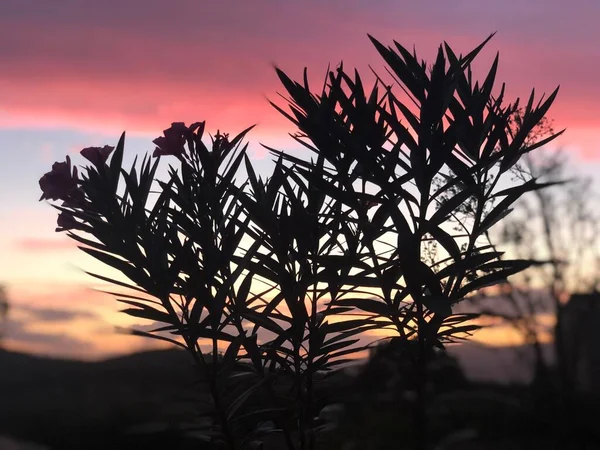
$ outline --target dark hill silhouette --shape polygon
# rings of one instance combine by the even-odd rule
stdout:
[[[179,415],[188,415],[189,409],[200,400],[198,392],[194,387],[197,378],[189,356],[181,351],[170,350],[148,352],[97,362],[86,362],[44,358],[0,350],[0,433],[32,441],[42,442],[54,448],[119,448],[116,442],[110,442],[110,435],[124,443],[121,435],[133,427],[142,424],[161,424],[164,429],[169,422],[177,423]]]
[[[43,443],[57,449],[106,449],[131,448],[131,444],[142,445],[147,449],[174,447],[173,434],[178,427],[189,423],[199,409],[204,394],[190,356],[181,350],[164,350],[139,353],[96,362],[88,362],[48,358],[0,350],[0,434]],[[466,376],[487,381],[507,381],[527,378],[527,364],[516,357],[515,349],[510,347],[487,349],[475,344],[469,343],[451,348],[451,352],[466,369]],[[157,431],[167,442],[157,438]],[[186,448],[179,443],[177,448]]]

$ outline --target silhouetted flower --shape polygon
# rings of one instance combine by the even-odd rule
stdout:
[[[222,135],[218,129],[217,132],[213,141],[213,151],[220,153],[224,151],[227,147],[229,144],[229,133],[223,133]]]
[[[67,201],[77,188],[78,183],[77,170],[75,167],[71,168],[71,162],[68,155],[65,162],[55,162],[52,167],[51,171],[43,175],[39,181],[40,187],[43,193],[39,200],[47,199],[58,200],[60,199]]]
[[[74,207],[80,207],[84,206],[85,202],[85,194],[81,188],[77,188],[70,192],[68,196],[64,201],[63,206]]]
[[[170,128],[163,131],[164,136],[156,138],[153,142],[157,146],[153,154],[154,157],[171,155],[180,157],[184,152],[184,146],[186,142],[186,137],[190,131],[183,122],[173,122]]]
[[[201,138],[203,134],[205,127],[205,121],[201,121],[203,122],[196,122],[190,125],[188,129],[190,133],[196,132]]]
[[[82,149],[80,153],[82,156],[88,160],[97,167],[103,166],[106,162],[110,154],[114,149],[114,147],[106,145],[103,147],[90,147]]]
[[[69,230],[74,229],[79,227],[79,224],[71,213],[64,211],[62,211],[59,215],[57,219],[57,223],[58,227],[56,228],[56,232]]]

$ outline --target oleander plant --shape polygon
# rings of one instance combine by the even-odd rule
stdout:
[[[342,65],[328,72],[322,91],[311,90],[306,71],[299,82],[277,69],[286,102],[272,105],[295,126],[294,139],[306,150],[301,154],[268,147],[274,161],[269,177],[258,176],[247,154],[249,128],[234,136],[218,132],[209,137],[205,123],[174,123],[155,141],[155,152],[124,168],[125,133],[115,146],[91,147],[80,151],[87,164],[76,168],[69,156],[41,178],[42,199],[51,200],[58,211],[57,229],[79,243],[79,249],[125,276],[116,279],[97,273],[89,275],[115,286],[115,296],[127,308],[123,311],[155,326],[131,333],[169,342],[188,351],[212,401],[196,425],[214,448],[237,449],[270,447],[304,450],[329,447],[322,439],[329,429],[319,415],[329,400],[323,387],[380,340],[388,340],[400,365],[413,367],[412,376],[402,380],[410,391],[411,435],[403,438],[407,448],[426,449],[431,447],[427,364],[448,344],[467,337],[478,327],[475,315],[453,313],[455,305],[479,290],[499,283],[536,262],[505,258],[489,241],[489,229],[509,214],[512,206],[523,194],[548,186],[533,179],[515,182],[509,175],[522,156],[552,141],[560,132],[533,143],[527,138],[548,112],[557,92],[538,100],[532,93],[526,103],[505,101],[504,86],[496,87],[497,56],[483,81],[474,81],[470,66],[492,36],[465,56],[456,54],[447,43],[440,45],[435,61],[429,65],[395,41],[391,47],[369,37],[386,65],[388,82],[375,73],[368,87],[356,71],[347,72]],[[160,164],[168,164],[167,176],[156,177]],[[523,112],[517,130],[512,119],[517,109]]]

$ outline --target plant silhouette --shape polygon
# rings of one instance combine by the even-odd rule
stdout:
[[[511,205],[526,193],[549,185],[533,178],[507,187],[503,179],[522,156],[554,139],[560,132],[533,143],[525,140],[548,111],[558,91],[537,102],[532,91],[517,131],[510,119],[520,104],[504,102],[504,88],[494,91],[498,56],[482,84],[472,79],[471,64],[491,37],[464,57],[443,43],[431,68],[398,43],[389,48],[370,37],[400,93],[376,74],[373,87],[368,90],[357,72],[347,73],[342,65],[329,73],[322,91],[312,92],[305,69],[303,82],[294,81],[278,68],[277,72],[288,97],[287,106],[273,105],[299,129],[294,138],[309,151],[303,158],[270,148],[276,164],[268,179],[257,176],[242,144],[250,128],[233,137],[219,132],[205,144],[205,123],[173,123],[156,142],[155,160],[147,156],[127,170],[122,167],[125,134],[115,147],[87,148],[80,153],[91,163],[79,173],[68,158],[39,180],[44,199],[61,200],[58,229],[80,243],[83,251],[125,275],[130,283],[97,274],[92,276],[128,291],[116,294],[128,314],[158,323],[155,330],[132,333],[168,341],[187,350],[210,389],[212,404],[202,430],[215,446],[229,449],[256,448],[271,443],[293,449],[318,448],[323,427],[316,419],[325,402],[319,387],[381,334],[394,343],[395,356],[414,368],[406,389],[414,390],[412,436],[406,436],[407,447],[428,449],[427,364],[436,350],[475,331],[474,314],[453,314],[453,306],[482,287],[497,284],[534,263],[527,260],[506,260],[485,239],[487,231],[509,213]],[[165,181],[155,179],[161,157],[175,158]],[[459,232],[447,227],[452,219],[459,221]]]

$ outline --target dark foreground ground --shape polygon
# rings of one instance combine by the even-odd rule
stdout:
[[[95,363],[48,359],[0,350],[0,435],[41,444],[50,449],[169,449],[178,450],[207,448],[206,444],[185,435],[181,430],[196,416],[206,398],[202,385],[198,382],[189,357],[183,352],[174,350],[142,353]],[[553,394],[535,393],[525,385],[507,383],[506,373],[519,374],[497,353],[489,361],[505,361],[499,366],[477,367],[477,350],[467,349],[458,357],[474,368],[481,381],[467,380],[455,366],[440,371],[434,379],[436,393],[431,411],[432,433],[446,439],[435,438],[439,449],[574,449],[600,449],[600,440],[597,435],[599,409],[592,398],[581,399],[567,413]],[[345,413],[337,419],[337,428],[328,435],[324,448],[365,449],[410,448],[410,417],[403,416],[398,407],[409,395],[383,387],[389,376],[384,373],[357,380],[344,373],[337,394],[338,399],[345,399]],[[0,438],[0,450],[8,444]],[[493,382],[494,374],[503,383]]]

